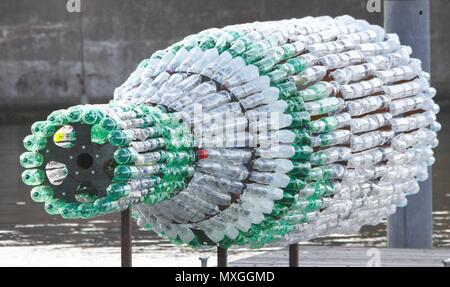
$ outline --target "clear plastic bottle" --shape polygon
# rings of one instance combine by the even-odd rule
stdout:
[[[290,77],[290,81],[296,82],[295,83],[297,87],[297,88],[301,88],[311,83],[322,80],[325,76],[327,72],[327,68],[323,66],[312,66],[303,71],[301,74],[292,76]]]
[[[210,49],[205,51],[202,58],[201,58],[190,67],[188,68],[187,72],[190,73],[194,73],[198,74],[210,63],[216,60],[219,56],[217,49]]]
[[[263,91],[268,88],[269,88],[270,84],[270,78],[266,76],[260,76],[254,80],[240,86],[232,88],[230,90],[237,98],[241,99],[246,97],[252,94]]]
[[[352,84],[347,85],[345,84],[340,86],[340,93],[344,99],[352,99],[359,98],[378,93],[383,91],[383,82],[377,78],[373,78],[373,79]]]
[[[390,101],[389,97],[383,96],[371,96],[364,98],[355,100],[347,101],[346,104],[346,110],[353,118],[353,116],[357,116],[369,113],[377,110],[381,108],[386,106]]]
[[[231,88],[239,86],[252,81],[259,77],[259,72],[257,68],[252,65],[248,65],[243,68],[229,77],[222,81],[222,85],[230,89]]]
[[[245,166],[236,164],[231,165],[231,164],[224,166],[219,162],[207,160],[202,160],[204,161],[199,161],[197,165],[197,169],[206,173],[216,174],[220,174],[226,177],[234,179],[243,180],[247,178],[249,174],[249,172]]]
[[[321,81],[314,84],[302,90],[298,91],[298,96],[302,98],[304,102],[313,101],[321,99],[329,96],[335,93],[336,88],[333,84],[329,82],[325,82]]]
[[[216,70],[224,66],[232,60],[233,58],[229,51],[225,51],[216,59],[204,67],[200,74],[204,75],[210,78],[212,78],[213,75]]]
[[[373,75],[376,70],[376,65],[369,63],[358,65],[354,65],[338,69],[330,73],[330,76],[337,82],[341,84],[347,84],[350,82],[355,82],[360,81],[369,77]]]
[[[351,149],[346,147],[331,147],[329,148],[324,150],[320,150],[316,152],[313,153],[311,157],[311,164],[314,165],[320,165],[329,164],[342,161],[345,161],[349,159],[351,155]]]
[[[309,160],[313,152],[311,147],[306,145],[278,145],[280,146],[269,148],[260,148],[256,149],[256,156],[264,158],[289,158],[295,160]]]
[[[421,61],[417,59],[411,59],[410,64],[403,66],[399,66],[386,71],[375,71],[374,75],[385,83],[392,83],[405,80],[410,80],[417,76],[421,70]]]
[[[379,128],[383,127],[389,124],[390,120],[392,119],[392,115],[389,113],[378,113],[376,114],[372,114],[364,117],[358,118],[352,118],[350,122],[350,126],[351,132],[356,134],[357,133],[365,132],[378,129]]]
[[[203,57],[204,52],[197,46],[190,50],[187,56],[183,62],[175,69],[175,71],[180,72],[185,72],[196,62]]]
[[[350,125],[351,121],[351,116],[347,113],[341,113],[336,115],[327,117],[323,117],[314,121],[312,121],[310,125],[312,134],[313,133],[320,133],[327,132]]]
[[[335,69],[342,68],[350,65],[361,64],[364,60],[364,54],[359,50],[350,50],[352,51],[348,51],[336,54],[330,54],[326,55],[319,59],[319,62],[325,66],[330,70]]]
[[[348,160],[348,167],[355,168],[363,166],[370,166],[378,163],[381,161],[385,158],[386,150],[385,148],[381,148],[377,147],[377,148],[372,149],[358,153],[352,154],[350,158]]]
[[[338,112],[344,109],[346,103],[343,99],[334,97],[328,97],[330,98],[325,98],[318,100],[304,103],[304,109],[309,112],[311,116],[315,115],[319,115],[333,113]]]
[[[315,147],[324,147],[337,145],[346,144],[350,143],[351,138],[353,140],[352,134],[350,131],[346,130],[334,130],[327,133],[320,134],[312,137],[312,146]]]
[[[412,130],[426,127],[432,124],[436,120],[436,116],[432,111],[428,111],[421,113],[417,113],[413,115],[407,117],[399,118],[393,118],[390,122],[392,129],[396,132],[400,132]]]
[[[356,152],[369,149],[374,147],[383,145],[387,142],[394,136],[395,132],[391,131],[371,131],[373,132],[366,133],[358,136],[356,135],[352,136],[350,145],[353,152]]]
[[[212,77],[212,79],[216,81],[221,83],[222,82],[226,79],[230,78],[233,74],[237,73],[245,67],[245,62],[241,57],[237,57],[232,60],[226,65],[216,70]]]

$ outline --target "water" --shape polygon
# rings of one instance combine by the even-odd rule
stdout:
[[[1,176],[0,181],[0,251],[15,247],[41,247],[41,250],[70,246],[74,248],[116,248],[115,254],[119,252],[120,241],[119,214],[105,216],[91,220],[66,220],[46,214],[42,205],[32,202],[29,193],[29,188],[21,183],[20,176],[22,169],[19,164],[19,156],[24,151],[22,140],[29,132],[32,121],[21,121],[21,123],[0,123],[0,172]],[[439,134],[440,146],[435,150],[436,162],[433,168],[433,211],[433,225],[434,229],[433,242],[434,247],[450,248],[450,191],[448,187],[450,183],[450,178],[447,172],[450,168],[450,112],[442,112],[437,118],[444,128]],[[183,247],[176,247],[165,240],[158,238],[154,233],[138,229],[133,222],[133,244],[135,251],[159,253],[164,260],[168,260],[167,254],[184,254],[190,256],[190,263],[194,265],[198,263],[198,253]],[[357,246],[386,246],[386,227],[384,222],[376,226],[363,228],[359,234],[348,236],[335,236],[313,240],[303,244]],[[247,249],[234,249],[234,254],[242,253],[249,254]]]

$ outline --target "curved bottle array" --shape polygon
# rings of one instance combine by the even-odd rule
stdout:
[[[247,245],[257,248],[276,240],[306,240],[338,232],[345,233],[357,231],[363,225],[377,223],[408,202],[405,196],[418,192],[418,182],[427,179],[427,167],[434,163],[432,148],[438,145],[436,134],[441,128],[435,117],[440,108],[432,101],[437,91],[429,85],[429,75],[421,70],[420,60],[410,58],[411,48],[402,46],[396,34],[386,34],[382,28],[348,16],[295,19],[227,26],[222,29],[213,28],[188,37],[142,61],[125,82],[114,91],[114,99],[107,105],[78,106],[52,113],[46,121],[35,123],[23,144],[28,151],[21,156],[21,164],[26,170],[22,177],[25,183],[33,186],[32,199],[44,203],[47,212],[68,218],[91,217],[132,207],[139,226],[152,230],[176,243],[185,243],[195,247],[210,245]],[[87,143],[95,149],[102,146],[107,159],[99,169],[105,174],[100,187],[82,186],[87,178],[96,183],[94,174],[81,176],[73,197],[65,200],[56,184],[78,176],[65,163],[49,168],[45,152],[47,143],[66,150],[78,160],[83,153],[79,146]],[[78,143],[77,128],[90,130],[90,138]],[[95,157],[92,165],[99,165]]]

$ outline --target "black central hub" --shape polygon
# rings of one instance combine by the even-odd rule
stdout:
[[[101,145],[95,144],[91,142],[91,125],[78,124],[71,124],[76,132],[76,140],[75,144],[72,148],[66,149],[58,146],[52,141],[48,142],[47,149],[43,151],[45,162],[54,161],[64,163],[68,170],[69,174],[64,180],[61,185],[54,185],[49,182],[45,183],[51,185],[55,193],[55,198],[62,198],[68,202],[77,202],[75,195],[81,193],[87,193],[101,197],[106,195],[106,190],[109,185],[113,176],[112,171],[114,167],[112,158],[116,148],[108,143]]]
[[[79,154],[76,160],[79,167],[83,169],[89,169],[93,164],[93,157],[88,153],[82,153],[80,154]]]

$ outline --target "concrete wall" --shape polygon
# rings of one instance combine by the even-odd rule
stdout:
[[[349,14],[357,18],[363,18],[374,24],[382,24],[383,13],[369,13],[366,9],[367,0],[341,0],[337,1],[325,0],[306,1],[284,0],[257,0],[253,1],[231,0],[223,1],[199,0],[81,0],[81,13],[68,13],[66,9],[66,0],[0,0],[0,111],[32,111],[66,106],[79,103],[81,94],[85,93],[91,102],[105,102],[111,98],[114,88],[125,79],[142,58],[150,56],[153,51],[165,47],[187,35],[208,28],[243,22],[281,19],[295,17],[327,15],[335,16]],[[433,56],[432,60],[433,82],[440,89],[442,99],[446,97],[445,92],[450,91],[450,84],[446,82],[448,62],[450,64],[450,42],[445,30],[450,21],[448,16],[450,0],[432,0],[432,34]]]

